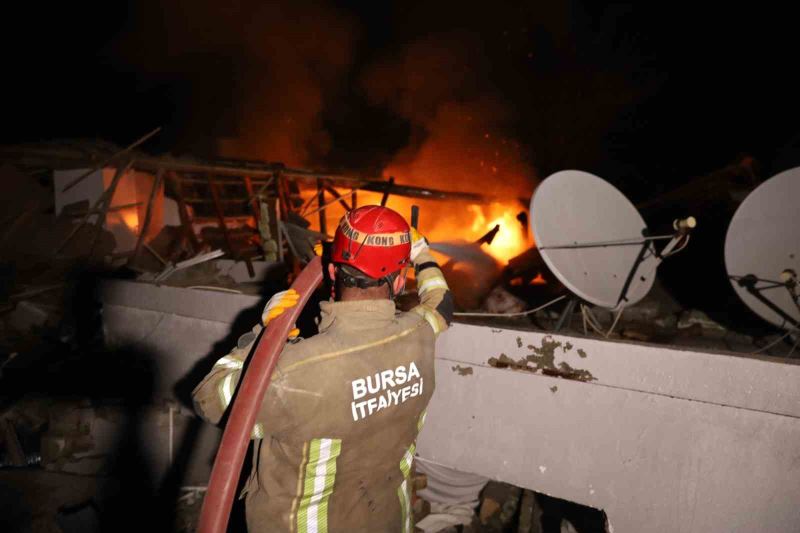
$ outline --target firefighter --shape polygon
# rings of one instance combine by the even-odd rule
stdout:
[[[413,528],[410,495],[411,473],[417,435],[424,423],[426,407],[434,390],[434,345],[436,336],[448,327],[454,307],[446,282],[425,241],[397,212],[381,206],[364,206],[345,214],[336,230],[328,273],[334,286],[334,301],[322,302],[318,335],[302,340],[295,329],[283,350],[253,429],[254,449],[253,468],[244,490],[248,529],[252,532],[411,532]],[[245,361],[260,329],[260,325],[239,340],[237,348],[220,360],[193,393],[196,411],[211,423],[218,423],[231,403]],[[393,298],[403,291],[408,268],[414,267],[421,304],[407,312],[397,312]],[[298,294],[291,290],[275,295],[263,312],[265,324],[298,302]]]

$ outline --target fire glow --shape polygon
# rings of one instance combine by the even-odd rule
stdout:
[[[526,250],[531,244],[517,216],[520,210],[496,201],[486,206],[482,206],[475,204],[469,205],[469,211],[474,217],[470,229],[470,234],[466,239],[475,241],[499,225],[499,228],[491,243],[486,243],[482,245],[486,252],[502,263],[506,263],[510,259]]]
[[[500,226],[491,243],[482,243],[480,248],[504,266],[513,257],[522,253],[534,244],[516,215],[525,210],[512,201],[483,204],[466,203],[462,201],[445,201],[423,200],[389,195],[387,206],[408,217],[410,213],[412,204],[420,206],[420,231],[431,242],[476,242],[494,228]],[[325,211],[328,232],[332,233],[344,211],[338,204],[332,204]],[[380,203],[383,194],[378,193],[358,191],[358,205],[376,205]],[[319,230],[318,215],[308,216],[312,229]],[[302,196],[307,200],[317,193],[314,189],[303,190]],[[339,193],[344,195],[349,191],[340,188]]]

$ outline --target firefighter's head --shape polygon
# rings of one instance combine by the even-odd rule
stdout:
[[[336,231],[331,252],[331,265],[329,272],[335,283],[337,298],[341,298],[344,293],[359,294],[365,299],[383,297],[392,298],[404,289],[406,272],[410,263],[411,237],[409,225],[400,214],[388,208],[379,206],[364,206],[346,213],[341,219]]]

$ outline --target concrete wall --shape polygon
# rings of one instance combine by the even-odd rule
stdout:
[[[463,325],[456,325],[440,339],[437,348],[437,387],[418,446],[419,455],[435,462],[605,510],[615,532],[798,532],[800,528],[800,365],[722,354]],[[555,360],[543,370],[551,372],[563,362],[591,375],[592,381],[582,382],[520,370],[492,368],[487,361],[503,353],[515,361],[532,354],[535,361],[551,352]]]
[[[800,523],[800,365],[766,359],[732,355],[457,324],[440,337],[437,347],[437,386],[418,445],[418,453],[427,460],[605,510],[615,532],[798,532]],[[242,310],[259,308],[255,297],[115,281],[104,288],[106,336],[113,344],[147,350],[159,358],[159,397],[172,398],[175,382],[185,376],[197,362],[253,326],[241,316]],[[527,370],[493,368],[487,362],[502,355],[516,361],[531,355]],[[204,457],[195,460],[192,479],[201,478],[211,459]],[[558,375],[572,375],[589,381],[566,380]]]
[[[104,331],[106,342],[110,347],[131,349],[152,357],[157,363],[155,394],[157,399],[176,400],[175,385],[198,365],[207,362],[210,370],[214,353],[221,357],[235,346],[238,336],[248,331],[258,320],[261,297],[164,286],[143,283],[118,281],[105,284],[103,291]],[[245,314],[248,310],[256,312],[255,318],[248,320]]]
[[[143,283],[117,281],[104,284],[102,292],[103,302],[104,332],[107,345],[113,349],[131,351],[153,361],[155,367],[153,404],[168,406],[158,412],[164,412],[170,406],[174,407],[172,439],[164,428],[151,432],[150,439],[143,443],[148,460],[155,470],[151,473],[154,479],[161,480],[169,470],[170,456],[186,463],[185,469],[180,475],[183,485],[206,485],[221,434],[219,429],[195,418],[187,395],[219,357],[230,351],[239,336],[249,330],[260,315],[261,298],[252,296],[160,286]],[[247,314],[248,309],[256,313],[256,319],[250,319]],[[165,418],[161,416],[158,423],[163,427]],[[157,427],[148,423],[143,430]]]

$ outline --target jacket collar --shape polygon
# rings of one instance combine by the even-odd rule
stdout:
[[[367,300],[336,302],[329,301],[320,303],[321,315],[318,331],[323,332],[330,328],[355,330],[372,329],[386,325],[393,320],[396,312],[394,301],[387,299]]]

